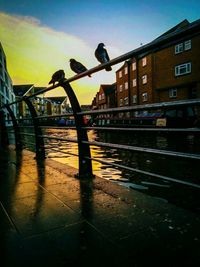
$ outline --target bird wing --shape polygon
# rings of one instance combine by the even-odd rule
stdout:
[[[100,63],[104,63],[101,51],[97,48],[95,51],[95,56]]]
[[[81,71],[82,72],[87,70],[87,69],[82,63],[78,62],[77,62],[76,66],[77,70]]]
[[[105,56],[107,61],[110,61],[110,59],[106,49],[104,49],[105,51]]]

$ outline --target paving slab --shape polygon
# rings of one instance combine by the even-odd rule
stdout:
[[[0,266],[6,267],[15,266],[98,266],[123,266],[127,267],[138,266],[200,266],[200,214],[174,205],[162,200],[131,189],[126,188],[113,182],[97,177],[91,180],[86,179],[80,180],[73,176],[78,172],[73,168],[50,159],[36,161],[34,153],[26,150],[19,152],[11,147],[0,154],[1,165],[0,174]]]

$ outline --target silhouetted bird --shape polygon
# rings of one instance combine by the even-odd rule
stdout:
[[[106,49],[103,47],[105,46],[103,43],[99,43],[97,49],[95,51],[95,56],[100,63],[106,63],[110,61],[110,59]],[[113,69],[109,66],[105,68],[105,70],[110,71]]]
[[[52,79],[50,80],[49,84],[53,84],[54,87],[55,83],[56,82],[60,82],[65,79],[65,74],[63,70],[59,70],[57,71],[52,75]]]
[[[72,70],[73,71],[78,74],[79,74],[88,70],[83,64],[79,62],[74,59],[70,59],[70,67]],[[88,76],[91,77],[90,73]]]

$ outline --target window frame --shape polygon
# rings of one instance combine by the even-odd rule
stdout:
[[[145,67],[147,64],[147,57],[143,57],[145,58],[142,58],[142,67]]]
[[[137,86],[137,79],[135,77],[132,81],[132,86],[135,87]]]
[[[177,94],[178,96],[177,92],[177,88],[170,88],[169,91],[169,98],[177,98]]]
[[[147,84],[147,74],[144,74],[142,77],[142,84]]]
[[[148,101],[148,94],[149,93],[145,92],[143,93],[142,94],[142,101],[144,102]]]
[[[175,66],[175,77],[177,77],[189,74],[192,72],[192,64],[191,62],[187,62],[187,63],[180,64]],[[185,67],[185,70],[187,71],[183,72],[182,72]]]

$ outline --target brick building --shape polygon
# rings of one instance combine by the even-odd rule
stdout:
[[[200,32],[200,20],[189,23],[186,19],[151,42],[155,45],[158,43],[157,47],[126,61],[122,67],[116,71],[117,97],[117,106],[120,107],[131,105],[143,104],[172,101],[177,100],[182,100],[200,97]]]

